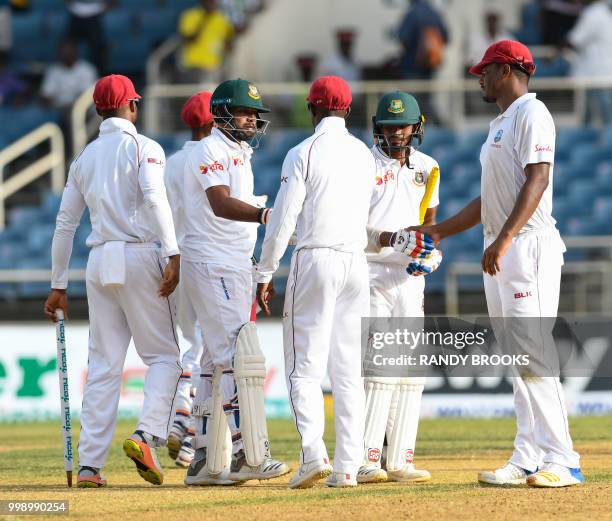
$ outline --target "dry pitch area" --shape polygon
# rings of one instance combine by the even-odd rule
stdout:
[[[612,520],[612,417],[572,418],[571,426],[577,450],[582,454],[582,466],[588,482],[581,487],[553,490],[518,488],[502,489],[479,486],[475,481],[478,470],[494,468],[509,457],[515,424],[511,419],[495,420],[442,419],[422,421],[417,448],[417,464],[432,471],[433,481],[422,485],[383,484],[358,487],[352,490],[333,490],[321,485],[309,490],[293,491],[286,488],[287,476],[266,483],[250,482],[240,487],[188,488],[182,485],[184,470],[173,468],[165,450],[161,460],[167,468],[164,486],[155,487],[146,483],[136,474],[133,464],[121,452],[121,441],[132,432],[133,422],[120,421],[106,470],[109,488],[97,490],[65,489],[60,434],[57,424],[0,425],[0,499],[49,500],[67,499],[70,503],[70,518],[84,520],[154,520],[173,521],[222,519],[228,521],[264,519],[275,521],[305,519],[425,519],[429,520],[458,519],[502,520],[565,519]],[[273,455],[296,466],[298,454],[297,436],[291,421],[272,421],[269,426]],[[332,453],[332,424],[329,424],[328,447]],[[35,519],[32,515],[20,519]]]

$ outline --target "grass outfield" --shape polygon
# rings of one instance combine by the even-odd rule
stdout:
[[[239,487],[185,487],[182,483],[185,470],[174,468],[164,449],[161,460],[167,468],[164,486],[156,487],[143,482],[121,450],[121,441],[131,433],[133,422],[120,421],[105,472],[110,486],[106,489],[67,489],[65,485],[60,433],[57,423],[0,425],[0,500],[69,500],[71,519],[167,521],[223,519],[227,521],[261,519],[282,520],[311,519],[464,519],[468,517],[485,521],[523,519],[612,519],[609,502],[612,495],[612,416],[573,418],[571,424],[575,446],[582,456],[582,467],[588,481],[584,486],[553,490],[518,488],[503,489],[479,486],[476,482],[477,471],[495,468],[509,457],[514,433],[514,422],[510,419],[480,420],[453,419],[423,420],[420,427],[416,461],[418,466],[432,471],[433,481],[423,485],[383,484],[362,486],[349,490],[329,489],[321,485],[309,490],[293,491],[285,487],[290,475],[263,483],[251,482]],[[297,436],[292,421],[270,421],[269,426],[273,455],[288,462],[296,469],[298,454]],[[333,443],[328,435],[328,449],[333,452]]]

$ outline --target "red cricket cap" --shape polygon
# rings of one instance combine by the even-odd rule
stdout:
[[[213,121],[213,117],[210,110],[210,102],[212,94],[211,92],[203,91],[197,93],[189,98],[184,105],[181,112],[181,117],[184,123],[190,128],[199,128],[205,126]]]
[[[518,41],[510,40],[502,40],[492,44],[486,51],[481,61],[469,69],[470,74],[480,75],[484,67],[492,63],[517,65],[524,69],[527,74],[532,75],[535,71],[536,67],[532,55],[527,46]]]
[[[347,82],[339,76],[324,76],[315,80],[311,86],[307,101],[313,105],[331,110],[345,110],[350,107],[352,100],[352,92]]]
[[[125,76],[112,74],[104,77],[97,81],[93,95],[93,100],[97,109],[104,110],[109,110],[116,109],[127,104],[130,100],[141,99],[141,96],[137,93],[131,80]]]

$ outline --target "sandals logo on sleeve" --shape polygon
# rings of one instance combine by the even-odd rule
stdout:
[[[401,99],[395,99],[390,102],[388,109],[387,109],[389,113],[396,114],[403,113],[405,110],[403,102]]]
[[[208,165],[204,164],[200,164],[199,167],[201,174],[207,175],[210,172],[219,171],[223,171],[224,169],[223,165],[217,161],[214,161],[212,164]]]
[[[257,88],[254,84],[249,84],[248,91],[248,96],[253,99],[255,100],[259,100],[260,99],[260,95]]]

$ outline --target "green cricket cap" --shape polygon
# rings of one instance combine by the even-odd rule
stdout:
[[[403,125],[416,124],[421,121],[421,113],[417,100],[411,95],[401,91],[393,91],[383,95],[379,102],[375,117],[377,125]]]
[[[218,85],[211,96],[211,110],[220,105],[225,105],[229,108],[234,108],[238,107],[255,109],[259,112],[264,113],[271,112],[268,108],[264,107],[262,103],[260,94],[255,84],[243,79],[239,79],[227,80]]]

